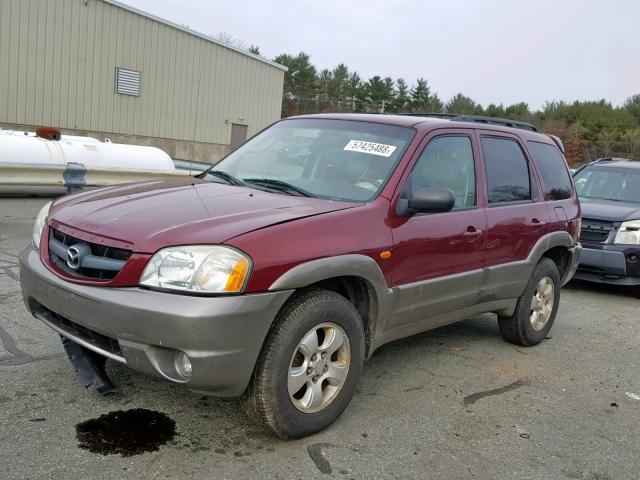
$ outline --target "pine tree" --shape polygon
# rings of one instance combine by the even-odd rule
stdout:
[[[430,92],[430,88],[426,79],[422,78],[418,78],[416,82],[416,86],[412,88],[410,93],[411,99],[411,105],[412,111],[417,112],[427,112],[429,107]]]
[[[459,93],[452,97],[447,103],[445,107],[445,112],[453,114],[476,115],[480,115],[483,113],[482,106],[474,102],[470,97],[466,96],[461,93]]]
[[[409,88],[406,82],[403,78],[398,78],[395,83],[396,85],[393,104],[394,111],[399,112],[404,112],[408,107],[411,100],[409,94]]]

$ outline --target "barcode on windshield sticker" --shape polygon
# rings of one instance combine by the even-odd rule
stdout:
[[[386,157],[390,157],[396,149],[396,146],[389,145],[357,140],[350,140],[344,148],[345,151],[350,151],[371,154]]]

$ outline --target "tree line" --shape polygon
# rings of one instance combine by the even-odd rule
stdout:
[[[322,112],[431,113],[448,113],[482,115],[525,121],[535,124],[541,131],[558,135],[564,142],[569,163],[575,164],[606,156],[620,156],[640,160],[640,94],[629,97],[622,106],[615,106],[605,100],[567,102],[563,101],[549,101],[539,110],[531,110],[527,103],[522,102],[511,105],[491,104],[484,107],[462,92],[445,101],[431,87],[426,78],[419,78],[411,85],[403,78],[382,77],[377,75],[365,79],[342,63],[331,69],[317,69],[312,63],[309,55],[303,52],[293,55],[284,53],[275,57],[274,61],[289,68],[285,75],[282,108],[282,116]],[[256,46],[253,53],[260,54]]]

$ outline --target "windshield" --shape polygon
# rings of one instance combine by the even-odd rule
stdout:
[[[255,188],[265,188],[270,190],[342,201],[365,202],[374,198],[385,184],[415,134],[414,129],[366,122],[323,119],[298,119],[281,121],[250,140],[213,167],[215,171],[222,172]],[[212,180],[220,181],[220,176],[214,177],[213,173],[204,176]]]
[[[593,198],[619,201],[640,203],[640,169],[604,168],[599,167],[595,168],[586,168],[577,173],[574,178],[574,181],[578,195],[582,198]]]

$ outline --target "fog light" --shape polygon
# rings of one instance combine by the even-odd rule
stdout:
[[[185,352],[179,351],[176,355],[175,363],[175,367],[177,371],[182,377],[189,378],[192,376],[192,365],[190,360],[188,356]]]

